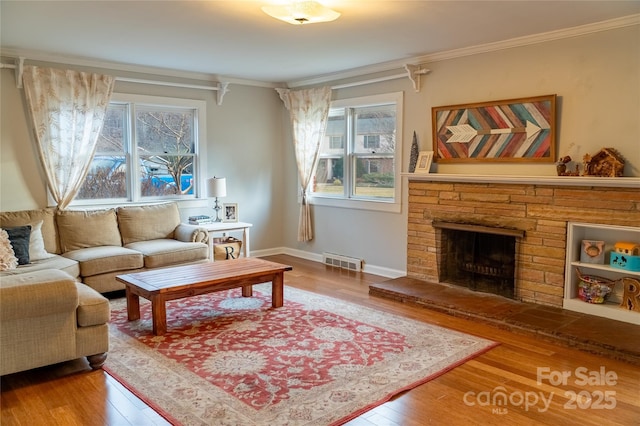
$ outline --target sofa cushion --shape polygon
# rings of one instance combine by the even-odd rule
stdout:
[[[58,227],[61,249],[63,253],[85,248],[101,246],[122,246],[118,224],[116,217],[116,212],[113,208],[104,210],[82,211],[78,210],[58,211],[56,218]]]
[[[0,229],[0,271],[11,270],[17,268],[18,264],[18,260],[15,256],[15,254],[7,233],[4,229]]]
[[[18,265],[25,265],[30,263],[29,252],[29,247],[31,231],[31,225],[27,225],[23,226],[2,228],[7,232],[15,257],[18,259]]]
[[[124,270],[92,276],[84,277],[82,278],[82,282],[102,294],[116,291],[125,290],[125,285],[116,279],[117,276],[125,274],[140,272],[145,269],[137,268],[130,270]]]
[[[74,278],[64,272],[56,270],[44,270],[3,277],[0,281],[0,299],[2,306],[0,313],[0,319],[5,320],[44,316],[57,313],[75,311],[78,303],[78,296]]]
[[[33,261],[45,259],[55,256],[55,254],[49,253],[46,250],[43,236],[42,231],[43,221],[41,220],[30,224],[31,230],[29,246],[29,253],[30,261]]]
[[[145,268],[154,268],[183,263],[197,262],[208,258],[208,245],[203,243],[195,242],[183,242],[171,239],[157,239],[148,241],[140,241],[126,245],[126,247],[140,252],[144,254],[144,264]]]
[[[77,261],[80,266],[80,276],[87,277],[112,272],[134,269],[143,267],[143,256],[141,252],[118,246],[100,246],[70,251],[64,254],[64,257]]]
[[[209,240],[209,233],[207,229],[203,227],[197,225],[193,225],[181,223],[175,228],[175,232],[174,239],[181,241],[188,242],[201,242],[207,244]]]
[[[142,206],[133,206],[119,207],[117,211],[118,222],[124,245],[141,241],[160,239],[173,239],[175,229],[180,223],[180,214],[176,203],[166,203],[161,204]]]
[[[82,283],[75,283],[78,290],[78,296],[79,302],[77,310],[77,316],[78,326],[83,327],[104,324],[109,321],[110,311],[109,301],[98,292]]]
[[[47,209],[27,210],[11,212],[4,212],[0,213],[0,227],[8,227],[19,226],[38,223],[39,221],[43,222],[41,229],[42,234],[46,251],[49,253],[61,254],[60,250],[55,219],[55,210],[51,208],[45,208]]]
[[[15,269],[7,270],[0,272],[0,276],[2,279],[6,276],[42,271],[51,269],[63,271],[75,278],[79,277],[80,273],[79,265],[77,261],[63,257],[60,255],[54,255],[53,257],[33,262],[27,265],[21,265]]]

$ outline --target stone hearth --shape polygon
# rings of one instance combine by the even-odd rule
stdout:
[[[415,305],[447,314],[452,316],[490,325],[519,334],[534,336],[550,342],[610,358],[617,359],[640,366],[640,339],[632,338],[638,334],[637,325],[539,304],[520,302],[491,294],[476,292],[460,287],[443,284],[429,283],[415,279],[402,277],[370,285],[369,294],[375,296]]]

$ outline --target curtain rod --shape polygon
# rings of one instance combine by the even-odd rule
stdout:
[[[116,81],[129,82],[133,83],[157,85],[164,86],[196,89],[205,90],[217,91],[217,104],[221,106],[224,95],[230,90],[228,88],[229,82],[218,82],[216,86],[210,86],[190,84],[161,81],[154,80],[140,79],[121,77],[115,77]]]
[[[420,65],[405,64],[406,73],[353,82],[332,86],[331,89],[339,89],[398,79],[408,77],[412,82],[416,92],[420,92],[420,84],[421,76],[430,73],[430,70],[421,68]],[[218,82],[216,86],[211,86],[177,83],[162,81],[121,77],[115,77],[116,81],[128,82],[142,84],[147,84],[205,90],[217,91],[217,104],[221,105],[225,94],[229,91],[228,86],[229,82]],[[0,63],[0,68],[10,68],[16,70],[16,83],[18,88],[22,88],[22,76],[24,61],[24,57],[18,57],[15,64],[10,64]]]
[[[15,71],[16,87],[20,89],[23,87],[22,78],[25,57],[19,57],[15,59],[14,64],[0,63],[0,69],[3,68],[14,69]]]
[[[149,84],[174,87],[199,89],[202,90],[206,90],[217,91],[217,104],[221,105],[225,94],[230,90],[228,88],[229,82],[218,82],[216,86],[211,86],[177,83],[163,81],[140,79],[121,77],[115,77],[116,82],[117,81],[145,84]],[[22,88],[22,77],[25,57],[14,58],[16,62],[14,64],[0,63],[0,68],[15,69],[16,79],[16,88]]]
[[[121,77],[115,77],[116,81],[128,82],[135,83],[157,85],[186,88],[190,88],[217,91],[221,89],[217,86],[211,86],[190,84],[178,83],[152,80]]]
[[[384,77],[376,78],[367,80],[359,81],[331,86],[331,89],[339,89],[359,86],[362,85],[372,84],[373,83],[399,79],[407,77],[407,74],[395,74],[397,75],[392,75]]]
[[[402,74],[398,74],[376,78],[354,82],[331,86],[331,89],[339,89],[352,87],[386,81],[404,78],[407,77],[412,81],[415,91],[420,93],[420,80],[421,76],[430,73],[430,69],[424,69],[417,65],[405,64],[404,66],[406,73]]]

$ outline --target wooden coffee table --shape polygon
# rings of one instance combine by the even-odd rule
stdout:
[[[151,301],[152,311],[153,331],[154,335],[163,335],[166,331],[166,301],[241,287],[243,297],[252,297],[252,285],[272,281],[272,307],[277,308],[283,306],[283,294],[284,272],[292,270],[291,266],[285,265],[256,258],[241,258],[233,260],[172,267],[116,276],[116,280],[125,284],[127,305],[128,321],[140,319],[140,309],[139,296]]]

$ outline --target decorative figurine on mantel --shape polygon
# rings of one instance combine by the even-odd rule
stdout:
[[[409,173],[414,173],[416,168],[417,162],[419,155],[419,150],[416,133],[414,130],[413,134],[413,138],[411,148],[410,155],[409,170],[408,168]]]
[[[613,148],[602,148],[598,153],[593,156],[587,154],[583,157],[584,167],[583,176],[614,177],[622,177],[625,162],[624,158]]]
[[[568,171],[569,164],[573,159],[568,155],[558,159],[560,160],[556,163],[557,173],[558,176],[579,176],[579,167],[577,163],[575,166],[575,171]]]

